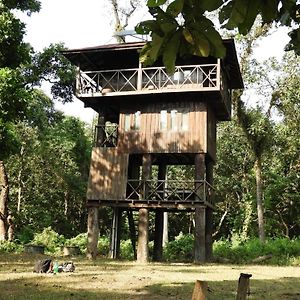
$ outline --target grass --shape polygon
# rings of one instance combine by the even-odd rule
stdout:
[[[0,254],[0,299],[10,299],[19,300],[28,299],[32,300],[39,299],[73,299],[121,299],[125,298],[129,300],[138,299],[148,300],[153,299],[157,300],[168,299],[191,299],[194,284],[197,279],[207,281],[211,291],[208,300],[226,300],[235,299],[238,278],[241,272],[253,274],[250,281],[251,293],[248,299],[281,299],[295,300],[300,298],[300,266],[286,267],[247,265],[224,265],[212,264],[198,265],[178,263],[174,264],[152,263],[144,265],[126,261],[115,261],[100,259],[94,262],[89,261],[82,257],[71,258],[76,267],[75,273],[43,274],[32,273],[34,262],[45,256],[34,256],[27,254]],[[67,260],[57,257],[59,263]]]

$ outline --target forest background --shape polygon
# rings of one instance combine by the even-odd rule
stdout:
[[[24,42],[25,26],[15,14],[16,10],[36,14],[40,8],[39,1],[27,1],[1,1],[0,70],[0,167],[1,173],[0,230],[0,240],[13,240],[16,245],[25,244],[33,240],[42,231],[50,233],[50,226],[58,239],[71,238],[86,232],[86,219],[85,196],[93,134],[93,124],[88,125],[74,117],[67,116],[55,109],[53,98],[63,103],[72,101],[74,70],[59,52],[65,47],[61,44],[54,44],[40,51],[36,51]],[[300,178],[300,96],[299,85],[300,79],[299,58],[292,52],[287,52],[280,61],[271,58],[263,62],[257,61],[253,55],[254,46],[274,29],[274,25],[265,26],[258,20],[249,35],[243,36],[234,31],[226,32],[236,39],[245,85],[244,94],[239,93],[233,96],[234,114],[232,121],[218,124],[218,151],[215,172],[216,205],[218,209],[214,214],[214,239],[232,244],[241,244],[259,237],[261,241],[280,238],[295,240],[300,234],[300,196],[299,192]],[[169,214],[169,242],[183,238],[184,244],[188,244],[193,228],[192,215],[184,213]],[[100,235],[106,237],[106,245],[110,233],[111,221],[110,210],[101,210]],[[191,170],[187,168],[168,167],[168,178],[191,178]],[[39,88],[45,82],[51,83],[51,98]],[[255,97],[260,99],[254,107],[243,104]],[[129,239],[127,220],[123,219],[123,229]],[[128,7],[119,7],[119,13],[125,12]],[[258,203],[264,216],[258,216]],[[263,233],[260,229],[263,220]],[[6,243],[3,249],[9,248]]]

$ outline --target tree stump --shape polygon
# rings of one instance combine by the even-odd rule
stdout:
[[[250,279],[252,276],[252,274],[248,274],[242,273],[241,272],[238,284],[238,287],[236,300],[245,300],[247,296],[247,294],[249,290],[249,285]]]
[[[192,297],[192,300],[206,300],[207,298],[207,293],[208,287],[207,282],[198,280],[196,280],[194,289]]]

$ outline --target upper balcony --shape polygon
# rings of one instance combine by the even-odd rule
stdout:
[[[191,56],[187,58],[177,58],[175,73],[171,75],[167,73],[165,68],[161,62],[156,62],[154,66],[145,68],[139,63],[139,52],[145,43],[132,43],[100,46],[98,47],[78,49],[64,51],[63,54],[73,63],[77,66],[76,91],[76,96],[82,100],[86,105],[96,109],[101,105],[106,105],[114,103],[124,103],[124,99],[128,100],[135,96],[142,95],[160,94],[163,97],[168,97],[168,101],[172,99],[168,94],[182,92],[190,93],[199,92],[205,93],[206,99],[210,99],[212,104],[215,108],[219,106],[220,114],[230,117],[231,106],[230,95],[231,90],[237,88],[243,88],[243,83],[240,72],[233,40],[223,40],[227,50],[226,58],[221,59],[217,59],[213,57],[203,57]],[[144,98],[151,101],[154,98]]]

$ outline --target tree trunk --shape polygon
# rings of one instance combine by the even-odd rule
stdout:
[[[0,194],[0,241],[6,240],[7,222],[7,215],[8,207],[7,209],[8,203],[9,187],[7,175],[5,169],[4,162],[0,160],[0,185],[1,189]]]
[[[17,180],[18,184],[18,195],[17,212],[19,213],[21,209],[21,205],[23,196],[23,191],[24,183],[22,179],[24,166],[24,152],[25,150],[23,145],[22,144],[20,151],[20,168],[18,174]]]
[[[261,158],[257,156],[255,163],[256,186],[257,209],[258,219],[258,224],[259,238],[262,243],[266,242],[265,241],[264,219],[263,199],[262,198],[262,180],[261,176],[262,172]]]

